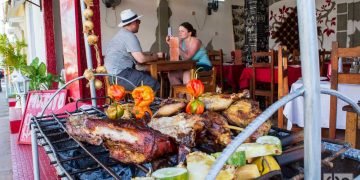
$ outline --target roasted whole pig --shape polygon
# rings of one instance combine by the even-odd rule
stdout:
[[[176,139],[176,140],[179,144],[183,144],[189,147],[193,147],[195,146],[196,134],[202,131],[204,127],[204,118],[199,115],[191,115],[184,113],[180,113],[176,115],[169,117],[152,118],[148,125],[150,127]]]
[[[249,96],[249,91],[245,90],[241,93],[225,94],[209,93],[205,93],[198,98],[205,104],[205,108],[206,110],[215,111],[222,111],[226,109],[235,101]]]
[[[110,155],[111,157],[120,161],[124,163],[134,163],[139,164],[151,161],[162,156],[173,153],[177,152],[177,148],[173,140],[167,136],[162,134],[159,132],[132,121],[114,122],[114,121],[94,119],[89,119],[85,121],[86,127],[90,129],[92,134],[103,137],[105,139],[104,144],[107,149],[109,149]]]
[[[98,146],[103,141],[105,146],[109,151],[112,158],[124,163],[134,163],[139,164],[151,161],[165,155],[177,152],[177,148],[173,139],[168,136],[164,135],[159,132],[144,126],[142,123],[137,123],[134,121],[122,120],[124,121],[117,121],[100,119],[92,116],[81,115],[76,118],[78,123],[84,124],[79,128],[81,128],[76,135],[72,134],[73,136],[81,141],[85,141]],[[75,131],[69,131],[74,129],[71,123],[67,123],[67,128],[69,132],[70,133]],[[81,138],[84,137],[93,137],[98,138],[96,142],[101,141],[95,144],[91,138]],[[72,122],[70,118],[68,122]]]
[[[256,102],[250,99],[241,99],[233,104],[227,109],[223,112],[224,115],[227,119],[229,123],[240,127],[244,128],[252,122],[256,117],[262,113],[259,107],[259,106],[258,102]],[[250,140],[253,141],[257,139],[257,137],[259,137],[267,134],[271,127],[271,122],[268,120],[260,126],[255,133],[251,135]]]
[[[66,128],[69,134],[73,136],[76,140],[89,143],[90,144],[96,145],[100,145],[103,141],[101,137],[95,134],[92,134],[89,129],[85,126],[84,121],[86,119],[91,118],[95,119],[97,118],[96,116],[80,115],[70,115],[66,124]]]

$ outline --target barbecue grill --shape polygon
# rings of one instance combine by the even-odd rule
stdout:
[[[98,146],[92,145],[78,141],[69,135],[65,127],[66,119],[71,115],[85,114],[94,115],[105,118],[106,116],[103,111],[108,105],[98,107],[89,107],[86,109],[78,108],[73,112],[67,112],[58,114],[54,114],[38,117],[33,117],[32,122],[34,126],[39,144],[44,148],[50,159],[51,164],[56,168],[59,178],[76,179],[130,179],[136,176],[145,176],[152,168],[152,164],[148,163],[140,165],[135,165],[124,164],[109,157],[109,152],[102,146]],[[324,167],[322,172],[330,172],[339,171],[339,168],[346,169],[350,172],[360,172],[360,150],[350,148],[345,144],[327,141],[323,141],[323,145],[326,152],[323,156],[331,157],[335,155],[337,151],[342,151],[341,156],[336,158],[335,163],[335,168]],[[299,154],[301,158],[288,162],[280,163],[283,171],[283,178],[286,179],[303,173],[302,168],[303,166],[302,161],[303,155]],[[268,134],[276,136],[282,139],[288,137],[293,133],[282,129],[272,128]],[[161,100],[157,97],[151,107],[155,111]],[[171,164],[175,165],[176,161]],[[288,147],[284,147],[286,150]]]

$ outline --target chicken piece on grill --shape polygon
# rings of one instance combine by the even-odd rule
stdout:
[[[233,104],[227,109],[223,112],[224,116],[228,119],[229,124],[231,124],[244,128],[252,122],[256,117],[262,113],[262,111],[260,110],[258,102],[256,102],[250,99],[241,99]],[[251,135],[250,140],[253,141],[257,139],[257,137],[259,137],[267,134],[269,131],[271,127],[271,122],[268,120],[264,123]]]
[[[174,138],[175,138],[178,143],[185,145],[189,147],[193,147],[199,144],[208,144],[212,146],[216,146],[219,145],[223,147],[230,143],[231,139],[231,132],[227,125],[228,125],[226,120],[221,114],[214,112],[206,112],[201,115],[191,115],[183,113],[177,114],[179,115],[169,117],[153,118],[148,125],[150,127]]]
[[[184,110],[185,106],[186,108],[187,101],[182,99],[173,99],[170,98],[163,100],[160,105],[160,107],[156,113],[156,117],[170,116],[180,112]]]
[[[133,121],[115,121],[107,120],[93,119],[87,118],[85,122],[86,127],[90,130],[91,134],[102,137],[104,140],[104,144],[107,149],[109,149],[110,155],[113,158],[121,162],[126,163],[132,163],[139,164],[151,161],[167,154],[176,153],[177,148],[173,140],[168,136],[164,135],[159,132],[144,126]]]
[[[222,111],[226,109],[235,101],[240,99],[241,98],[248,97],[249,95],[249,91],[245,90],[241,93],[225,94],[209,93],[205,93],[198,98],[205,104],[205,109],[212,111]]]
[[[69,134],[74,138],[79,141],[86,142],[90,144],[96,145],[100,145],[103,141],[101,137],[97,135],[93,134],[91,134],[90,130],[85,126],[84,121],[85,119],[90,118],[96,119],[98,117],[90,115],[86,115],[82,114],[84,115],[73,115],[69,116],[68,120],[66,123],[66,128]]]
[[[170,117],[152,118],[148,125],[150,127],[161,132],[162,133],[170,136],[176,139],[176,140],[179,144],[183,144],[189,147],[193,147],[195,146],[196,134],[202,131],[204,127],[204,118],[199,115],[191,115],[184,113],[180,113],[178,114]]]
[[[228,127],[228,123],[225,117],[220,114],[216,112],[207,111],[201,116],[205,118],[204,122],[206,131],[205,135],[206,134],[204,138],[208,138],[209,140],[214,142],[217,144],[225,146],[229,144],[231,141],[231,132],[229,128]],[[203,138],[198,139],[201,141]]]

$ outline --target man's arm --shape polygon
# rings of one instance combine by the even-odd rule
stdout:
[[[131,52],[131,53],[135,60],[139,63],[144,63],[152,61],[154,61],[158,60],[158,56],[155,52],[154,54],[152,53],[148,55],[146,55],[142,52]]]

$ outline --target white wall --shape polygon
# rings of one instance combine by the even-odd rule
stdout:
[[[28,42],[28,64],[36,57],[38,57],[40,61],[46,63],[45,39],[44,26],[43,15],[43,11],[40,11],[40,8],[33,5],[29,3],[26,3],[26,24],[27,38],[25,38]],[[33,0],[33,2],[39,4],[39,0]]]
[[[156,9],[158,4],[157,0],[122,0],[121,4],[114,9],[110,8],[106,8],[104,4],[100,2],[101,31],[102,44],[103,48],[102,50],[104,54],[107,47],[107,44],[112,37],[116,34],[119,29],[118,25],[120,21],[120,11],[131,8],[134,11],[140,15],[145,15],[141,19],[141,23],[139,31],[137,35],[141,44],[143,51],[148,51],[155,40],[155,31],[157,24],[157,14]]]
[[[222,3],[219,3],[219,8],[217,12],[213,12],[212,15],[207,15],[207,4],[208,0],[169,0],[169,7],[171,8],[172,14],[170,20],[170,24],[173,30],[173,34],[176,35],[179,24],[186,21],[190,22],[197,30],[198,36],[202,41],[205,47],[212,38],[214,50],[222,48],[225,54],[225,59],[230,59],[230,51],[234,50],[234,45],[232,21],[232,12],[231,5],[243,5],[245,0],[228,0]],[[159,0],[123,0],[121,4],[117,6],[115,10],[107,9],[103,3],[100,3],[101,27],[101,32],[103,51],[104,52],[109,41],[119,29],[117,26],[120,20],[120,12],[125,9],[130,8],[139,14],[143,14],[140,29],[137,35],[144,51],[148,51],[155,40],[155,30],[158,23],[157,20],[157,13],[156,11]],[[191,14],[195,11],[195,15]],[[117,16],[116,19],[114,12]],[[215,35],[216,31],[218,35]]]

